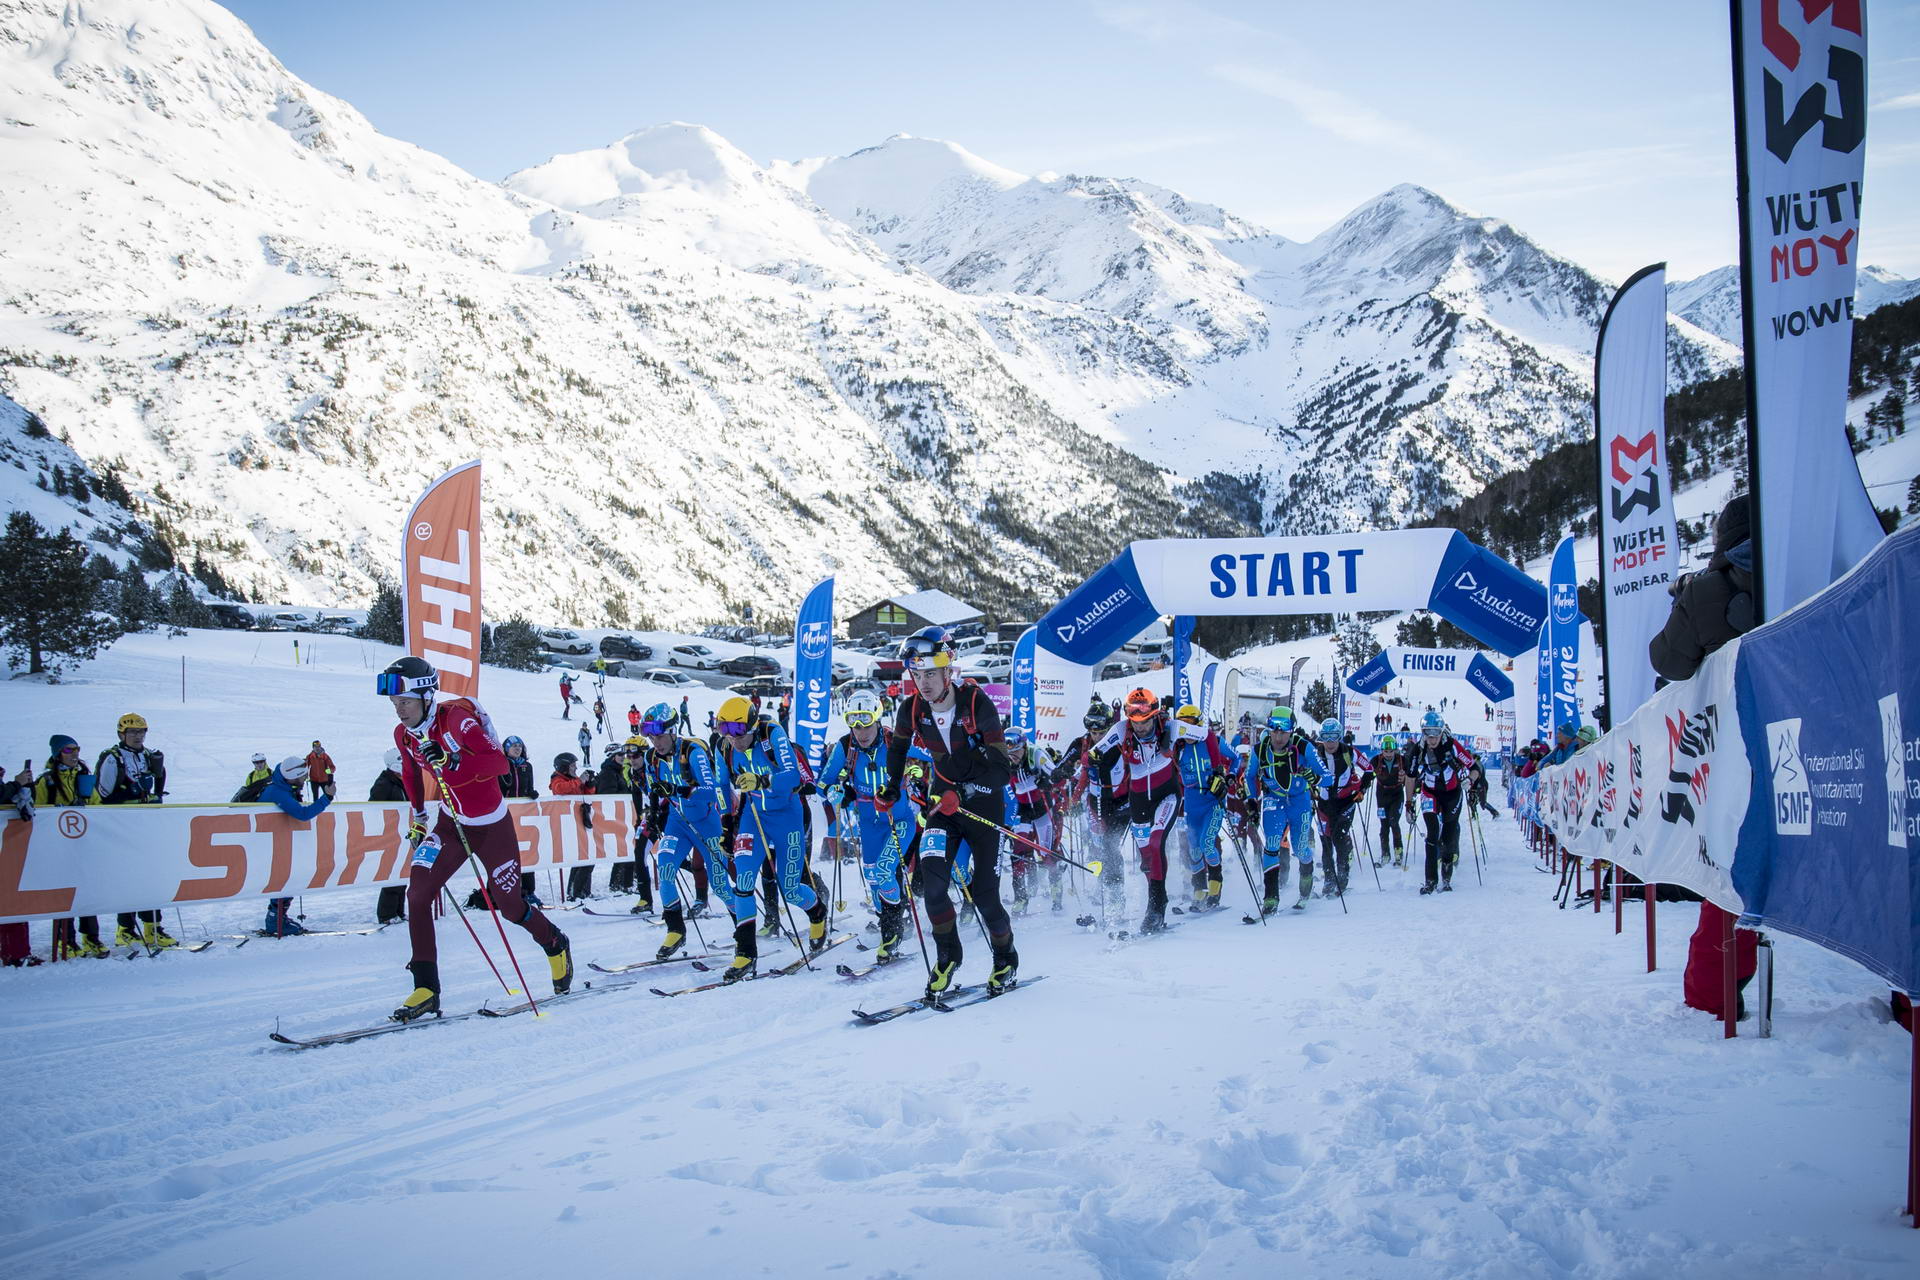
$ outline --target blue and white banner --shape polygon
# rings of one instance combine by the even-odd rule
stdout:
[[[1220,665],[1218,661],[1210,661],[1203,670],[1200,686],[1198,704],[1202,711],[1203,721],[1209,722],[1221,718],[1221,711],[1214,703],[1214,693],[1216,678]]]
[[[1173,627],[1172,659],[1174,670],[1174,694],[1176,707],[1194,705],[1193,692],[1188,670],[1192,654],[1191,636],[1197,619],[1192,614],[1175,616]]]
[[[833,576],[829,576],[816,585],[803,601],[796,620],[793,660],[794,682],[792,741],[816,773],[824,764],[831,699],[832,671]]]
[[[1011,693],[1011,723],[1031,739],[1035,732],[1035,652],[1037,629],[1029,626],[1015,644],[1009,681]]]
[[[1635,274],[1615,295],[1602,322],[1596,351],[1595,410],[1598,452],[1599,576],[1602,628],[1609,641],[1604,650],[1605,697],[1614,718],[1623,720],[1654,692],[1654,674],[1648,655],[1648,644],[1665,623],[1670,607],[1668,588],[1677,572],[1678,544],[1664,427],[1667,314],[1664,267],[1653,265]]]
[[[1854,960],[1908,995],[1920,997],[1920,668],[1911,659],[1911,638],[1920,628],[1920,525],[1893,534],[1842,580],[1780,618],[1715,650],[1692,679],[1663,687],[1624,723],[1562,764],[1541,770],[1534,805],[1541,821],[1577,856],[1609,859],[1646,881],[1684,885],[1743,917],[1743,924],[1796,934]]]
[[[1863,252],[1861,202],[1868,114],[1866,6],[1858,0],[1734,0],[1733,23],[1738,192],[1754,540],[1763,618],[1774,618],[1835,580],[1877,544],[1882,532],[1845,434],[1857,270]]]
[[[1551,568],[1547,650],[1549,655],[1550,730],[1569,723],[1577,729],[1581,722],[1579,705],[1580,625],[1584,619],[1579,610],[1574,558],[1574,539],[1567,535],[1556,549]]]
[[[1435,650],[1396,646],[1385,649],[1356,670],[1345,682],[1347,688],[1362,695],[1372,695],[1395,679],[1406,676],[1425,677],[1452,677],[1463,679],[1492,702],[1501,702],[1513,697],[1514,687],[1510,678],[1482,653],[1463,650]]]
[[[1736,690],[1747,755],[1762,782],[1753,787],[1734,865],[1734,880],[1749,915],[1765,926],[1793,933],[1854,959],[1904,992],[1920,995],[1920,664],[1914,661],[1913,639],[1920,626],[1920,527],[1891,537],[1846,577],[1805,606],[1741,638]]]

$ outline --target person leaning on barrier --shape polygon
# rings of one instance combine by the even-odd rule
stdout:
[[[300,821],[309,821],[325,810],[333,797],[322,792],[313,803],[304,805],[300,802],[301,786],[310,779],[308,757],[293,756],[283,760],[259,795],[259,801],[272,804],[286,814]],[[288,914],[293,900],[290,896],[270,899],[261,933],[273,936],[285,936],[303,933],[307,930]]]
[[[1656,673],[1669,682],[1692,678],[1706,657],[1755,625],[1756,611],[1752,571],[1753,559],[1748,498],[1744,494],[1735,496],[1716,519],[1713,553],[1704,569],[1677,578],[1669,589],[1674,601],[1667,622],[1649,643],[1648,657]]]
[[[83,758],[79,746],[70,736],[55,734],[49,740],[49,757],[33,787],[32,802],[42,807],[71,807],[98,804],[95,777]],[[104,959],[111,951],[100,941],[98,916],[54,921],[52,935],[56,958],[64,951],[70,955]]]
[[[138,713],[127,713],[117,721],[117,743],[100,755],[95,767],[97,794],[102,805],[161,804],[166,792],[166,773],[163,753],[145,747],[148,724]],[[161,910],[138,911],[138,924],[134,912],[120,912],[117,916],[116,945],[144,945],[152,949],[163,949],[179,945],[161,926]]]

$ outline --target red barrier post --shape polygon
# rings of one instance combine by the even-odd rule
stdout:
[[[1621,881],[1621,876],[1616,865],[1613,874],[1613,904],[1615,908],[1615,933],[1617,937],[1623,930],[1623,903],[1625,889]]]
[[[1646,972],[1651,973],[1656,972],[1656,918],[1655,914],[1656,896],[1656,886],[1651,882],[1644,882],[1642,886],[1645,908],[1647,967]]]
[[[1593,868],[1593,912],[1599,915],[1601,908],[1601,900],[1602,870],[1601,861],[1596,859]]]

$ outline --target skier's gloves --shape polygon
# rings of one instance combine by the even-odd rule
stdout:
[[[428,837],[428,829],[425,812],[417,812],[412,815],[407,834],[407,838],[410,843],[417,845]]]
[[[682,799],[690,797],[694,789],[691,785],[685,784],[678,784],[673,789],[673,794]]]
[[[420,743],[421,754],[428,764],[436,768],[441,768],[446,765],[450,757],[445,747],[437,739],[429,738]]]
[[[952,816],[960,810],[960,798],[958,792],[950,790],[941,794],[935,805],[935,812],[943,816]]]
[[[925,765],[923,761],[916,759],[910,759],[904,769],[904,777],[916,784],[925,778]]]
[[[901,797],[899,790],[891,786],[884,786],[877,790],[874,799],[877,806],[883,809],[890,809],[899,802]]]
[[[759,787],[760,781],[756,774],[749,772],[743,772],[735,776],[734,781],[735,789],[742,792],[752,791]]]
[[[827,803],[837,809],[844,808],[846,792],[844,786],[836,784],[826,790],[825,796]]]
[[[1227,780],[1225,775],[1216,773],[1208,780],[1207,789],[1210,794],[1216,797],[1224,795],[1227,790]]]

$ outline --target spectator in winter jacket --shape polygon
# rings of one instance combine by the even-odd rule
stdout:
[[[95,777],[84,760],[79,747],[70,736],[55,734],[49,740],[49,757],[32,789],[32,804],[42,807],[62,807],[92,805],[99,802],[95,786]],[[53,936],[56,959],[63,953],[103,959],[110,951],[100,940],[98,916],[89,916],[73,919],[54,921]]]
[[[330,799],[336,794],[335,765],[318,740],[313,740],[310,753],[306,757],[308,781],[313,799],[317,801],[324,796]]]
[[[257,782],[263,785],[271,778],[272,770],[264,753],[256,751],[250,759],[250,770],[243,782],[242,786],[249,786]]]
[[[563,674],[560,678],[559,683],[563,704],[563,719],[570,719],[570,712],[573,699],[573,679],[570,674]]]
[[[387,749],[383,761],[384,769],[373,783],[368,796],[370,802],[403,802],[407,799],[400,771],[402,763],[399,748]],[[381,887],[376,908],[377,923],[384,925],[405,920],[405,884]]]
[[[593,794],[592,780],[578,775],[578,757],[570,753],[562,753],[554,758],[554,769],[549,782],[549,792],[556,796]],[[587,863],[570,870],[565,893],[568,900],[584,900],[591,895],[592,863]],[[587,807],[583,803],[580,807],[584,819]]]
[[[627,716],[631,735],[639,734],[642,716],[637,704],[630,704]]]
[[[679,704],[678,717],[678,723],[679,731],[683,733],[689,733],[693,730],[690,715],[689,699],[684,694]]]
[[[256,752],[251,763],[252,767],[240,786],[230,798],[229,804],[259,803],[265,788],[271,780],[273,771],[267,764],[264,754]]]
[[[313,804],[303,805],[300,800],[301,784],[309,780],[307,758],[292,756],[282,761],[260,794],[260,801],[274,805],[284,813],[300,821],[309,821],[330,806],[332,797],[330,793],[318,795]],[[292,897],[270,899],[261,934],[271,936],[283,936],[307,932],[305,928],[288,915]]]
[[[1756,613],[1752,572],[1753,559],[1748,498],[1744,494],[1734,497],[1716,520],[1713,553],[1705,569],[1678,578],[1669,589],[1675,599],[1668,620],[1649,644],[1648,657],[1655,671],[1668,682],[1688,679],[1696,673],[1706,656],[1754,626]]]
[[[645,740],[636,736],[619,746],[610,745],[595,778],[593,789],[596,795],[627,794],[634,800],[635,813],[643,819],[648,810],[645,783],[645,771],[641,763],[641,754],[646,748]],[[640,897],[650,906],[650,894],[642,853],[644,821],[635,824],[635,860],[615,862],[610,870],[609,893],[633,892],[636,882],[635,868],[639,867]]]
[[[138,713],[127,713],[117,721],[117,744],[102,753],[95,765],[96,791],[100,803],[108,805],[162,803],[166,788],[166,773],[163,753],[145,747],[149,724]],[[133,912],[117,913],[116,945],[144,945],[151,949],[163,949],[179,945],[161,926],[161,910],[155,909],[138,912],[138,923]]]
[[[40,960],[31,953],[29,924],[21,922],[0,925],[0,963],[12,967],[25,967],[39,964]],[[23,771],[22,779],[7,780],[4,769],[0,767],[0,804],[14,811],[20,820],[32,821],[33,805],[30,791],[31,771]],[[0,820],[9,821],[14,814]]]

